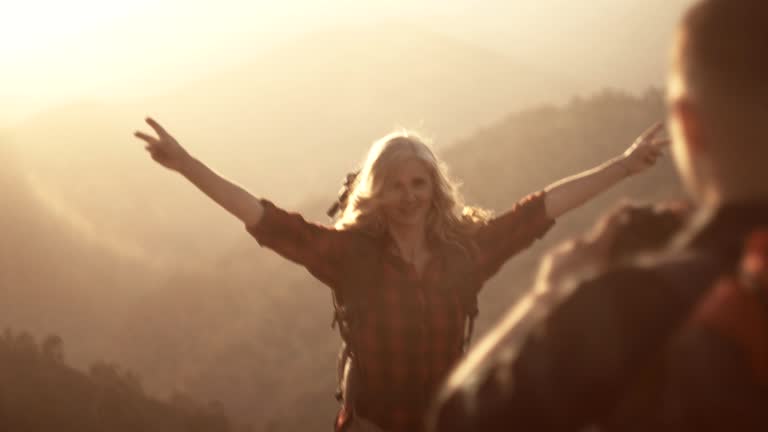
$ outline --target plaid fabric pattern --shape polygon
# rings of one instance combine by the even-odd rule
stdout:
[[[439,251],[435,252],[420,276],[411,265],[388,251],[387,244],[383,239],[381,259],[377,261],[376,283],[354,288],[363,290],[365,302],[352,330],[354,335],[354,350],[358,360],[362,393],[356,407],[359,414],[391,432],[420,430],[426,408],[439,385],[462,354],[465,312],[461,299],[466,290],[476,290],[501,267],[506,260],[529,245],[549,230],[554,222],[546,216],[543,191],[524,198],[511,209],[476,230],[473,240],[476,250],[469,269],[473,283],[462,285],[457,283],[450,259]],[[246,227],[260,244],[305,267],[311,274],[334,290],[341,290],[346,272],[355,265],[354,255],[348,252],[356,247],[359,234],[307,222],[301,215],[281,210],[268,201],[263,201],[265,208],[264,216],[258,225]]]

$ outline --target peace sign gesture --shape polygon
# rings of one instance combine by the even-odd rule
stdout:
[[[157,137],[145,133],[140,131],[135,131],[134,136],[142,140],[146,143],[145,149],[149,152],[153,160],[167,168],[178,172],[191,158],[185,149],[158,123],[153,119],[148,117],[144,120],[156,133]]]
[[[641,172],[654,165],[656,161],[663,153],[663,149],[669,144],[669,140],[657,137],[664,127],[663,123],[656,123],[637,138],[631,146],[626,150],[622,156],[622,163],[627,170],[629,175],[633,175]]]

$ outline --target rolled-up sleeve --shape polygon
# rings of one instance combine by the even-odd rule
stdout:
[[[262,218],[257,224],[247,225],[246,229],[257,241],[262,247],[266,247],[274,251],[284,258],[303,266],[316,278],[332,288],[336,288],[339,282],[342,266],[342,252],[345,246],[346,233],[330,227],[308,222],[299,214],[286,211],[276,206],[271,201],[261,200],[264,210]]]
[[[516,203],[511,209],[487,222],[476,231],[474,238],[477,249],[479,275],[482,280],[486,280],[494,275],[507,260],[516,254],[524,250],[551,229],[555,222],[546,214],[545,201],[546,194],[543,190],[525,197]]]

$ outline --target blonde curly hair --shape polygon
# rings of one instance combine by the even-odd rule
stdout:
[[[383,235],[386,231],[386,221],[381,210],[381,196],[384,185],[390,172],[401,163],[409,159],[415,158],[424,162],[432,179],[434,187],[432,204],[427,217],[426,230],[429,239],[466,246],[468,235],[472,230],[489,219],[490,212],[480,208],[465,206],[463,198],[459,191],[459,184],[449,178],[446,165],[436,157],[427,141],[414,132],[406,130],[398,130],[378,139],[371,147],[359,173],[349,187],[350,191],[346,204],[336,224],[336,228],[342,230],[358,229],[377,235]]]

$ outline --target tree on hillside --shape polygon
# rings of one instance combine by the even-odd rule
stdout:
[[[63,358],[63,342],[58,336],[50,335],[39,345],[30,334],[6,329],[0,337],[0,431],[49,432],[55,431],[90,432],[131,432],[135,431],[160,432],[228,432],[233,429],[219,404],[203,405],[186,396],[178,395],[166,402],[146,396],[136,375],[113,364],[95,363],[86,374],[65,365]]]

